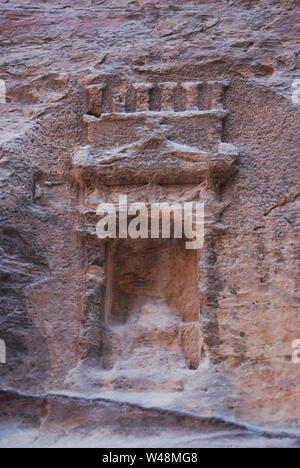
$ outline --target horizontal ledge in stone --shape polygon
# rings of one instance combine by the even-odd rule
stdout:
[[[93,115],[87,114],[84,115],[84,121],[88,123],[92,122],[96,122],[110,120],[129,120],[159,118],[186,119],[198,117],[216,117],[222,119],[228,115],[228,111],[224,109],[211,109],[213,110],[181,111],[176,112],[174,111],[146,111],[127,113],[106,113],[102,114],[98,117]]]

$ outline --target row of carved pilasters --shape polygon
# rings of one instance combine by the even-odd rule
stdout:
[[[168,82],[155,84],[146,82],[132,83],[133,84],[123,83],[113,86],[105,84],[95,84],[87,87],[88,113],[98,116],[107,113],[122,113],[156,111],[175,112],[179,110],[192,111],[216,109],[222,109],[222,103],[225,90],[228,85],[227,82],[220,81],[196,82]]]

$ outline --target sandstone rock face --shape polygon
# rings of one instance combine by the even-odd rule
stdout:
[[[296,38],[299,33],[299,7],[294,0],[271,1],[75,0],[9,0],[1,2],[0,95],[0,250],[0,339],[6,350],[5,364],[0,358],[0,446],[147,446],[151,447],[254,446],[300,446],[300,364],[292,360],[293,341],[300,339],[299,286],[299,114],[300,98],[299,51]],[[121,194],[131,203],[200,202],[205,204],[205,240],[201,250],[186,250],[185,239],[99,239],[96,232],[98,203],[117,204]]]

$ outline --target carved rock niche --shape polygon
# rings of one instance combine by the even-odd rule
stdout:
[[[85,261],[84,294],[82,309],[82,326],[80,338],[81,362],[98,370],[99,384],[117,388],[154,389],[182,390],[182,372],[197,372],[203,354],[212,359],[217,359],[218,338],[215,305],[213,247],[215,239],[225,228],[220,219],[225,204],[220,200],[220,188],[234,172],[238,153],[233,145],[222,142],[222,125],[227,113],[222,104],[228,82],[215,81],[211,82],[121,83],[117,85],[94,84],[86,88],[87,112],[84,118],[86,133],[86,145],[77,149],[73,158],[74,173],[78,186],[77,206],[81,221],[78,227],[82,240]],[[97,239],[96,232],[97,217],[96,209],[100,202],[117,203],[120,195],[128,195],[128,202],[142,202],[147,203],[200,201],[205,203],[205,244],[201,250],[185,250],[185,239]]]

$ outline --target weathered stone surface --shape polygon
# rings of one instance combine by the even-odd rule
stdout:
[[[291,360],[293,340],[300,339],[298,247],[299,241],[299,50],[296,39],[299,34],[299,7],[294,0],[271,1],[85,0],[76,1],[6,0],[0,5],[0,80],[4,80],[0,100],[0,339],[6,343],[7,364],[0,364],[0,445],[113,446],[300,446],[300,367]],[[199,251],[185,251],[183,239],[129,239],[102,241],[96,237],[97,207],[100,201],[117,203],[119,194],[127,195],[130,202],[205,202],[205,246]],[[15,434],[21,428],[22,440]],[[58,438],[63,429],[68,435]]]

